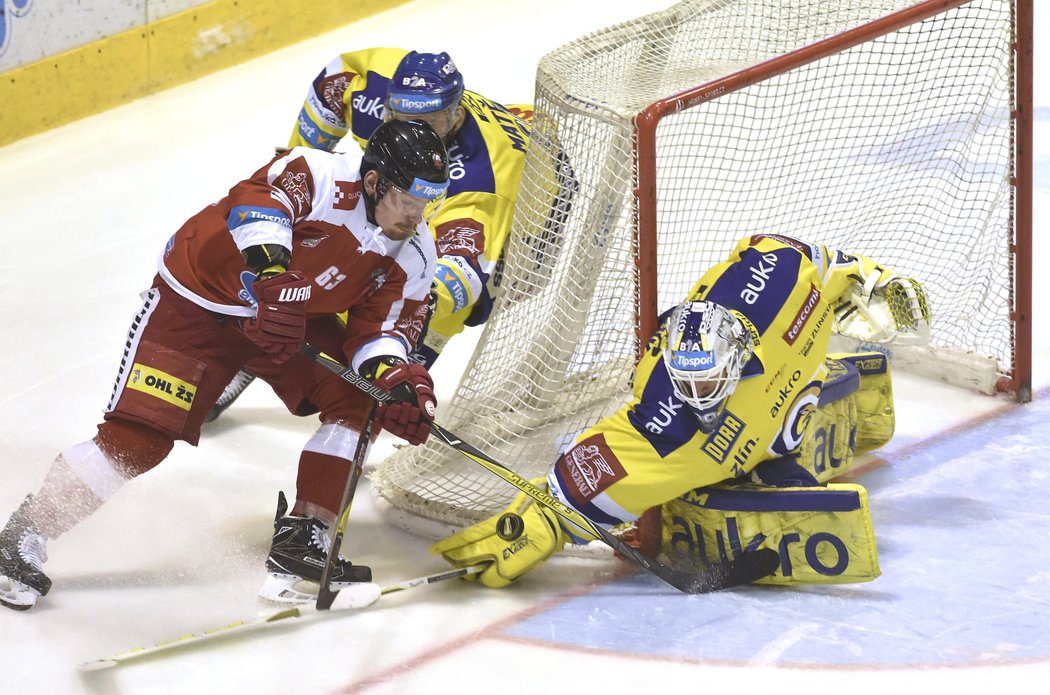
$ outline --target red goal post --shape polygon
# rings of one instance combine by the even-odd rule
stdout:
[[[993,317],[1010,337],[993,342],[967,341],[964,336],[934,328],[934,344],[942,349],[911,351],[904,349],[903,360],[918,371],[967,385],[984,392],[1004,392],[1022,403],[1031,400],[1032,146],[1032,43],[1033,21],[1031,0],[1002,1],[984,4],[1001,6],[1003,14],[1011,18],[1011,46],[1010,95],[1011,139],[1003,153],[1010,155],[1004,170],[1011,196],[1004,234],[996,240],[1007,257],[1007,273],[997,279],[1008,295]],[[637,177],[636,189],[640,277],[640,334],[649,336],[656,328],[656,318],[661,310],[657,292],[658,260],[657,130],[664,119],[799,68],[966,5],[981,5],[970,0],[927,0],[816,42],[653,103],[635,117]],[[948,302],[959,302],[956,295],[939,296],[934,292],[935,321]],[[809,237],[805,229],[796,229],[793,234],[816,241],[827,241],[821,237]],[[875,247],[870,252],[872,257],[891,265]],[[967,324],[962,319],[950,327],[960,334]],[[927,282],[914,263],[909,271]],[[973,375],[959,372],[968,369],[986,373]],[[860,251],[856,246],[842,249]],[[936,360],[951,360],[938,365]]]
[[[989,393],[1004,391],[1023,402],[1031,397],[1031,276],[1032,0],[685,0],[667,9],[584,36],[546,55],[538,65],[533,130],[496,305],[453,399],[441,405],[440,422],[525,478],[543,476],[573,435],[619,408],[628,399],[634,364],[662,312],[679,301],[705,269],[724,258],[740,236],[761,232],[796,236],[868,256],[924,284],[934,312],[930,347],[892,348],[892,363]],[[392,522],[436,538],[503,510],[516,491],[457,453],[431,442],[390,456],[372,473],[373,491]]]

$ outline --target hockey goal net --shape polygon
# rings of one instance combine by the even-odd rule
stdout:
[[[566,441],[625,402],[638,352],[655,329],[658,314],[679,301],[706,268],[723,259],[741,235],[762,232],[796,236],[867,255],[925,284],[933,311],[931,347],[891,358],[989,393],[1006,389],[1022,401],[1029,398],[1030,211],[1031,0],[688,0],[656,13],[582,37],[545,56],[538,65],[533,132],[497,304],[454,397],[439,416],[445,427],[529,479],[546,473]],[[394,523],[436,538],[500,511],[516,493],[513,487],[433,440],[425,446],[402,450],[376,468],[371,478]]]

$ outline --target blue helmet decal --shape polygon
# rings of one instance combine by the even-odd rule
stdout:
[[[712,369],[716,363],[716,359],[713,352],[704,350],[696,350],[686,351],[680,350],[674,352],[671,361],[671,366],[679,369],[688,371]]]
[[[444,194],[448,188],[448,181],[436,183],[416,177],[413,182],[410,188],[407,192],[414,197],[421,198],[428,200],[433,200],[438,198]]]
[[[402,113],[415,114],[439,111],[458,104],[464,91],[464,84],[462,76],[447,53],[434,54],[411,51],[402,59],[388,85],[388,99],[390,108]]]

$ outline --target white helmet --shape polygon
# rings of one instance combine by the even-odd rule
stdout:
[[[751,336],[740,321],[722,306],[706,301],[694,301],[681,304],[672,311],[667,320],[667,345],[662,355],[676,395],[700,415],[717,416],[719,407],[734,391],[744,366],[752,355]]]

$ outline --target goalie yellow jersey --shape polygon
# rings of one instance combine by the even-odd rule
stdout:
[[[801,443],[810,414],[816,407],[827,372],[824,364],[834,316],[832,306],[851,287],[871,273],[882,271],[870,260],[782,236],[757,235],[741,239],[728,259],[708,270],[689,292],[688,300],[708,300],[727,308],[743,322],[753,339],[754,355],[744,368],[740,382],[725,403],[720,419],[710,433],[702,432],[692,411],[675,393],[662,358],[667,338],[664,326],[652,338],[635,371],[631,402],[583,432],[559,459],[548,477],[552,493],[597,523],[612,525],[633,520],[647,510],[696,488],[745,475],[763,461],[794,453]]]
[[[528,125],[519,115],[531,116],[531,107],[507,107],[467,90],[461,100],[465,115],[462,127],[447,144],[449,158],[450,182],[446,198],[429,223],[436,240],[439,260],[435,281],[436,304],[429,331],[436,334],[438,352],[444,340],[461,331],[464,324],[473,325],[487,319],[492,300],[487,285],[508,237],[530,135]],[[396,48],[374,48],[339,55],[313,80],[288,146],[304,146],[333,151],[343,137],[351,135],[362,148],[383,120],[389,80],[408,50]]]

